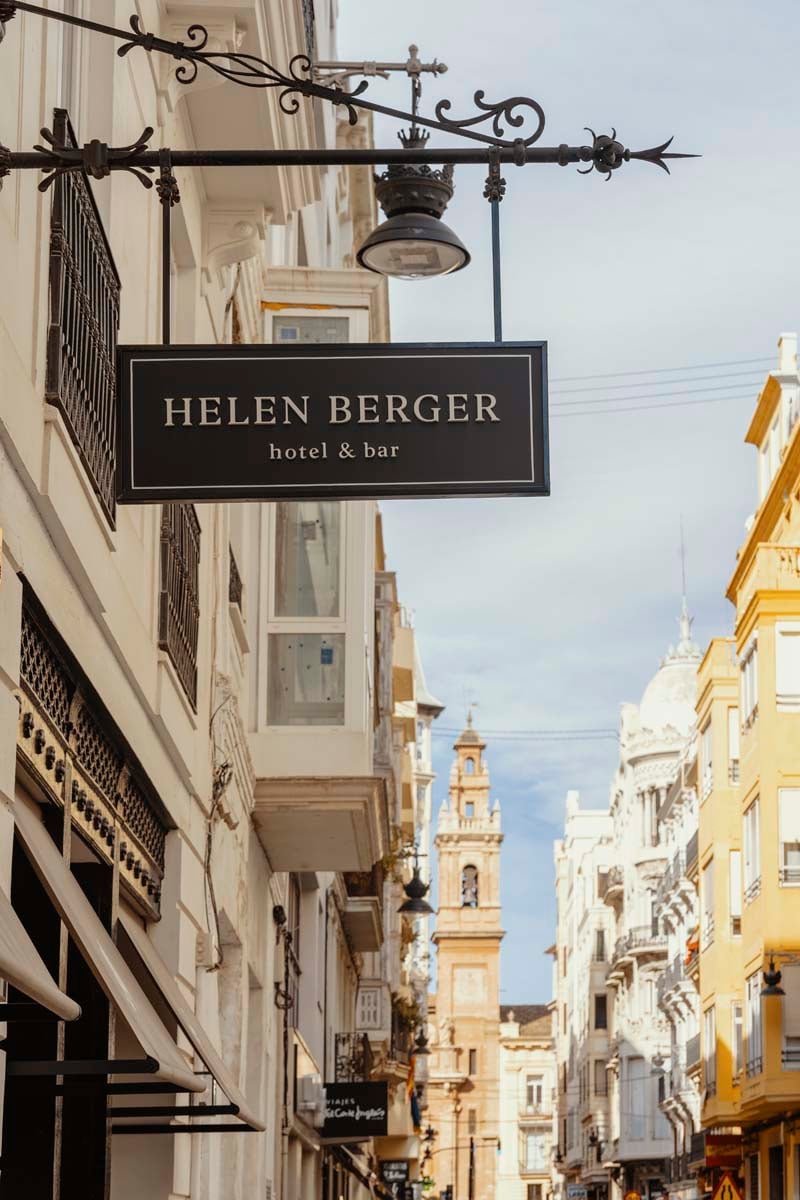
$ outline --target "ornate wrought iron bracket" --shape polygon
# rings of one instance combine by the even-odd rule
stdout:
[[[124,170],[130,172],[148,189],[154,185],[148,175],[154,168],[148,165],[137,165],[133,161],[139,153],[147,149],[147,144],[154,131],[152,127],[146,127],[136,142],[121,148],[112,148],[97,139],[93,139],[82,147],[71,148],[60,144],[51,131],[46,128],[40,129],[40,133],[51,149],[36,144],[33,149],[43,156],[44,169],[51,171],[39,184],[39,191],[46,191],[56,179],[65,174],[76,171],[83,172],[95,179],[101,179],[110,175],[112,170]]]
[[[351,125],[358,122],[358,109],[364,109],[424,127],[513,152],[513,161],[520,165],[535,162],[585,162],[608,177],[622,162],[634,159],[651,162],[667,170],[665,158],[695,157],[666,150],[670,143],[639,152],[629,151],[618,142],[615,135],[594,135],[591,147],[560,146],[541,157],[529,153],[544,131],[546,117],[540,104],[531,98],[518,96],[492,103],[486,102],[483,89],[473,95],[477,113],[463,118],[450,118],[451,101],[445,99],[436,104],[433,118],[379,104],[363,98],[369,82],[364,78],[352,92],[314,82],[312,61],[305,53],[292,57],[286,74],[253,54],[207,49],[209,31],[198,23],[187,28],[186,41],[170,41],[143,30],[139,16],[131,16],[129,31],[18,0],[0,0],[0,22],[10,20],[18,9],[97,32],[125,42],[116,52],[123,57],[136,47],[168,56],[180,62],[175,75],[180,84],[192,84],[201,65],[238,86],[279,90],[279,107],[290,116],[299,111],[301,96],[323,100],[336,106],[345,106]],[[290,154],[286,162],[307,163],[309,158]],[[524,133],[525,119],[534,116],[533,129]],[[98,156],[94,165],[101,171],[106,164]],[[491,133],[480,131],[476,126],[489,124]],[[430,161],[453,161],[441,156]],[[384,154],[377,162],[392,161]],[[507,128],[519,133],[509,138]]]

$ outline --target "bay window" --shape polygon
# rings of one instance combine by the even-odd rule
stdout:
[[[759,969],[746,979],[746,1022],[745,1026],[746,1048],[746,1073],[748,1077],[760,1074],[763,1068],[763,1042],[761,1000],[762,973]]]
[[[780,880],[783,885],[800,885],[800,788],[780,788],[778,792],[779,822],[779,862]]]
[[[760,828],[759,801],[757,797],[744,814],[743,822],[744,872],[744,899],[747,904],[760,894],[761,886],[760,843]]]
[[[758,698],[758,650],[757,639],[753,638],[743,653],[740,666],[741,688],[741,713],[743,724],[750,724],[757,714]]]
[[[800,622],[778,622],[775,627],[776,641],[775,651],[776,671],[776,703],[779,711],[800,711]]]
[[[712,724],[710,719],[700,733],[700,757],[701,779],[701,799],[705,799],[711,791],[713,786],[713,735]]]
[[[738,849],[729,853],[729,897],[730,919],[730,936],[735,937],[741,936],[742,892],[742,878],[741,853]]]
[[[714,862],[712,858],[703,868],[702,873],[701,895],[702,909],[701,944],[704,950],[714,941]]]

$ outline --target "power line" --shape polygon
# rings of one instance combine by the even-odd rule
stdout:
[[[756,382],[763,377],[763,372],[751,369],[746,371],[726,372],[703,376],[691,376],[678,380],[653,381],[652,385],[667,388],[671,387],[676,383],[703,383],[709,380],[746,377],[751,378]],[[644,380],[638,380],[634,382],[619,384],[603,384],[603,390],[620,390],[640,387],[648,383]],[[595,386],[554,389],[554,394],[575,394],[585,392],[592,392],[600,390]]]
[[[760,356],[758,357],[723,361],[714,363],[692,364],[679,367],[653,368],[613,372],[602,374],[591,374],[556,378],[552,382],[559,383],[575,382],[594,379],[608,379],[641,375],[672,373],[708,369],[715,369],[721,367],[746,365],[756,363],[774,362],[772,356]]]
[[[632,412],[648,411],[659,409],[712,404],[727,400],[734,401],[746,399],[752,399],[752,393],[744,392],[740,394],[725,397],[719,396],[696,400],[675,401],[635,406],[565,412],[554,412],[550,415],[554,418],[587,417],[621,414]]]
[[[619,397],[603,397],[555,401],[551,404],[551,408],[574,407],[607,403],[626,403],[642,400],[660,400],[675,396],[679,397],[704,394],[710,392],[717,392],[741,390],[747,385],[738,382],[733,384],[726,384],[696,388],[690,388],[678,391],[671,390],[660,392],[647,392],[636,395]]]

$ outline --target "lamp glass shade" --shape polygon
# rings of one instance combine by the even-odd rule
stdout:
[[[371,233],[360,248],[357,256],[359,264],[377,273],[394,278],[412,280],[445,275],[461,269],[469,263],[471,256],[456,234],[438,218],[420,212],[407,212],[388,218]]]

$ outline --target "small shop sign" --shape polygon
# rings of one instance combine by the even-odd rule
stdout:
[[[705,1165],[709,1168],[738,1168],[742,1160],[742,1135],[722,1133],[705,1133]]]
[[[384,1081],[363,1083],[325,1083],[325,1119],[322,1131],[322,1139],[343,1141],[385,1136],[388,1128],[388,1086]]]
[[[117,497],[120,503],[189,502],[323,497],[336,498],[418,496],[549,495],[547,416],[546,343],[491,344],[355,345],[119,346],[118,351],[118,460]]]
[[[379,1165],[379,1172],[382,1180],[392,1192],[395,1197],[405,1197],[409,1174],[410,1165],[408,1160],[382,1160]]]

